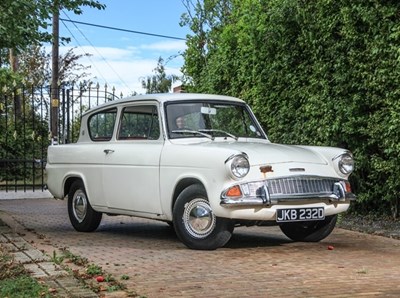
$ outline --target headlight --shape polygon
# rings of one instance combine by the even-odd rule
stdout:
[[[354,160],[350,152],[342,154],[339,158],[338,165],[339,170],[343,173],[343,174],[348,175],[352,173],[354,169]]]
[[[231,174],[233,178],[241,178],[245,177],[248,173],[250,169],[250,165],[247,156],[244,154],[238,154],[240,155],[235,155],[229,158],[226,162],[229,168],[230,174]]]

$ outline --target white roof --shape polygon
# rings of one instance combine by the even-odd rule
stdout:
[[[93,111],[108,106],[112,106],[132,102],[150,100],[156,100],[162,104],[169,101],[173,101],[208,100],[229,101],[238,102],[244,103],[244,101],[238,98],[233,97],[229,96],[217,95],[210,94],[188,93],[161,93],[159,94],[151,94],[139,95],[120,99],[108,102],[98,106],[92,108],[84,114],[86,114]]]

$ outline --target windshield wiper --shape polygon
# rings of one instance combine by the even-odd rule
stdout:
[[[238,138],[238,137],[225,131],[216,129],[200,129],[199,132],[215,132],[225,134],[225,135],[230,137],[236,140],[237,142]]]
[[[181,130],[174,130],[170,132],[174,133],[183,134],[188,133],[200,135],[208,138],[212,140],[214,140],[214,137],[208,134],[204,133],[200,131],[196,131],[192,130],[183,129]]]

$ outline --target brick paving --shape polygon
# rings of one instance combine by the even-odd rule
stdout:
[[[104,216],[101,225],[95,233],[79,233],[73,230],[68,220],[66,201],[47,199],[0,200],[0,216],[10,227],[13,232],[20,235],[35,248],[51,255],[54,250],[65,248],[74,254],[87,258],[90,262],[101,266],[105,272],[112,275],[126,286],[127,290],[103,295],[111,297],[126,297],[133,292],[148,298],[157,297],[400,297],[400,240],[358,233],[337,228],[328,238],[318,243],[294,243],[284,236],[277,227],[265,227],[237,228],[230,242],[223,248],[213,251],[201,251],[189,250],[179,241],[170,227],[165,223],[143,219],[118,216]],[[121,280],[122,275],[129,276],[128,280]],[[328,250],[328,246],[333,246],[334,250]]]
[[[92,298],[99,296],[93,292],[93,291],[85,287],[76,279],[65,270],[58,265],[51,261],[49,256],[41,252],[20,236],[16,229],[13,230],[0,219],[0,245],[11,255],[12,255],[15,261],[21,263],[24,268],[29,272],[31,276],[46,284],[49,288],[55,290],[55,295],[61,298],[66,297]],[[5,216],[0,213],[0,218]]]

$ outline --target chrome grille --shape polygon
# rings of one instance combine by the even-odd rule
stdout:
[[[333,184],[338,181],[334,179],[325,178],[311,177],[291,177],[289,178],[282,178],[270,180],[266,181],[270,195],[296,195],[319,194],[332,194]]]

